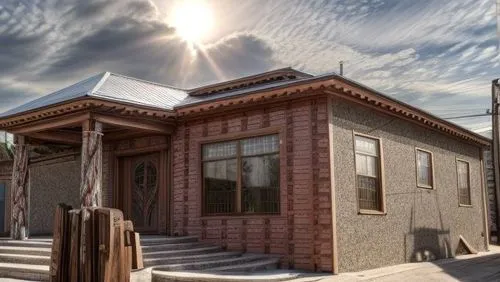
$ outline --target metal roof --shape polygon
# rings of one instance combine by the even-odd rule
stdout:
[[[296,79],[283,81],[278,81],[273,83],[263,84],[257,84],[243,88],[224,92],[205,95],[191,96],[187,96],[184,100],[179,103],[175,105],[175,108],[180,108],[194,105],[212,101],[222,99],[245,95],[255,92],[267,90],[289,86],[296,84],[300,84],[309,82],[313,82],[317,80],[321,80],[331,78],[336,74],[333,73],[329,73],[327,74],[310,77]]]
[[[121,75],[108,72],[104,72],[75,84],[39,98],[0,114],[0,117],[5,117],[23,113],[49,106],[62,103],[81,98],[88,97],[93,97],[111,101],[126,102],[144,106],[167,110],[173,110],[173,107],[188,96],[187,92],[184,90],[152,82],[142,80]]]

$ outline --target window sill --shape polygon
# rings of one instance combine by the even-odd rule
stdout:
[[[418,189],[419,188],[431,190],[434,190],[433,186],[430,186],[422,184],[417,184]]]
[[[469,208],[473,208],[473,205],[461,204],[459,204],[459,207]]]
[[[383,216],[387,215],[387,213],[383,211],[368,210],[360,209],[358,213],[358,214],[363,215],[379,215]]]

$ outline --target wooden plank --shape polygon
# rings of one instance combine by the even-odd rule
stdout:
[[[94,257],[96,256],[94,240],[94,221],[93,223],[94,215],[93,217],[94,212],[93,208],[81,208],[81,219],[80,242],[80,274],[81,282],[90,282],[97,281],[95,276]]]
[[[50,281],[56,282],[60,282],[67,281],[68,279],[67,275],[69,271],[69,227],[69,215],[68,213],[71,207],[64,204],[59,204],[56,208],[54,224],[53,235],[53,240],[51,256],[50,273]]]
[[[80,282],[80,274],[79,276],[80,270],[79,265],[80,251],[80,233],[81,223],[80,210],[76,209],[69,212],[70,224],[70,232],[69,236],[70,240],[69,245],[70,246],[69,253],[69,257],[68,280],[66,281]]]
[[[172,134],[174,127],[170,124],[160,122],[145,120],[141,120],[136,118],[130,119],[132,118],[124,118],[119,116],[115,116],[99,114],[94,114],[93,118],[94,117],[96,121],[111,125],[125,128],[138,129],[150,131],[163,134]]]
[[[133,257],[132,252],[132,242],[134,230],[132,221],[128,220],[124,222],[124,246],[125,250],[124,257],[125,268],[131,271],[133,262],[132,261]]]
[[[69,127],[75,125],[79,125],[81,122],[90,118],[90,113],[79,113],[75,114],[69,114],[36,122],[31,124],[17,127],[13,127],[8,130],[15,134],[24,134],[43,131],[51,129],[55,129],[65,127]]]
[[[132,239],[132,269],[140,269],[144,268],[143,259],[142,248],[140,242],[140,235],[137,231],[132,234],[134,235]]]

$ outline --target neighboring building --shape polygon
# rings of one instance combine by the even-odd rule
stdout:
[[[0,116],[0,128],[18,135],[18,147],[58,144],[70,144],[61,152],[39,156],[37,162],[29,161],[29,184],[12,188],[21,191],[27,190],[28,206],[14,202],[12,211],[27,213],[28,234],[45,234],[51,232],[51,222],[42,222],[51,217],[58,201],[74,205],[96,203],[121,209],[140,232],[175,235],[194,235],[232,250],[277,254],[283,256],[282,267],[332,272],[346,272],[406,262],[452,257],[463,248],[460,237],[477,250],[487,250],[487,225],[483,149],[489,146],[490,140],[336,74],[313,76],[287,68],[189,90],[184,90],[110,73],[101,74],[9,111]],[[24,159],[19,149],[15,159]],[[102,196],[93,193],[102,189]],[[20,222],[19,215],[12,220]]]

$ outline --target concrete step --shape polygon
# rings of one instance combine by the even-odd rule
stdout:
[[[150,259],[144,259],[144,266],[147,267],[159,265],[180,264],[200,262],[234,258],[241,256],[241,252],[215,252],[217,253],[199,254],[192,255],[173,257],[165,257]]]
[[[199,241],[197,236],[187,236],[171,237],[161,236],[157,235],[159,236],[141,236],[141,245],[144,246],[163,244],[175,244],[184,243],[195,242]]]
[[[210,272],[254,272],[259,271],[272,270],[277,269],[279,262],[279,258],[269,258],[241,264],[218,267],[210,269]]]
[[[152,282],[183,281],[214,282],[251,282],[258,281],[262,282],[295,281],[301,276],[301,273],[285,270],[274,270],[250,273],[218,273],[196,272],[187,271],[180,272],[162,271],[152,270]],[[314,277],[315,279],[308,280],[307,282],[318,281],[318,277]]]
[[[0,277],[5,278],[11,278],[27,280],[36,281],[49,281],[49,265],[38,265],[26,264],[8,263],[0,262]]]
[[[159,266],[155,267],[155,270],[164,271],[171,271],[194,270],[208,270],[213,268],[231,265],[242,264],[247,263],[258,260],[266,259],[269,257],[265,255],[253,254],[243,254],[242,256],[224,259],[215,260],[198,262],[189,263],[175,264]]]
[[[198,248],[210,246],[205,243],[199,242],[187,242],[189,243],[168,244],[147,245],[142,247],[143,254],[153,252],[177,250],[193,249]]]
[[[0,262],[5,263],[16,263],[30,265],[49,265],[50,263],[50,255],[46,256],[33,255],[19,254],[0,254]]]
[[[36,255],[41,255],[50,256],[51,254],[51,248],[30,247],[7,246],[0,246],[0,254],[15,254]]]
[[[156,258],[167,257],[171,257],[188,255],[203,254],[210,253],[220,251],[222,248],[218,246],[207,246],[209,247],[195,248],[176,250],[159,251],[143,253],[143,258],[146,259]]]
[[[0,239],[0,246],[11,246],[22,247],[43,248],[51,248],[52,246],[52,242],[43,240],[16,240],[4,239]]]

